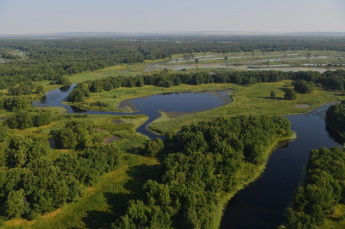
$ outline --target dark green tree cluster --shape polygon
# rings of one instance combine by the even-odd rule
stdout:
[[[179,133],[168,135],[164,145],[164,150],[167,155],[163,164],[163,175],[160,182],[154,181],[149,181],[145,184],[146,200],[131,201],[126,215],[121,218],[114,226],[114,228],[212,228],[214,218],[220,203],[220,193],[235,191],[237,184],[242,182],[237,176],[240,170],[247,164],[259,165],[263,163],[268,149],[274,141],[291,135],[289,120],[279,117],[238,117],[230,119],[219,118],[211,122],[205,122],[184,127]]]
[[[148,141],[145,146],[145,149],[144,154],[147,156],[155,157],[153,156],[155,156],[162,151],[164,147],[164,143],[160,138],[156,138],[155,140]]]
[[[70,85],[72,84],[70,80],[65,76],[61,76],[63,77],[58,77],[56,81],[56,84],[65,85],[65,86]]]
[[[323,224],[326,215],[333,207],[339,203],[345,204],[345,152],[339,147],[335,147],[330,149],[325,148],[311,151],[309,160],[308,162],[306,178],[303,186],[299,187],[293,198],[294,205],[293,208],[288,208],[286,212],[286,223],[289,228],[315,228]]]
[[[18,86],[14,87],[10,87],[8,91],[8,94],[11,96],[16,96],[32,94],[33,89],[34,87],[32,82],[28,82],[30,83],[20,83]]]
[[[341,103],[330,106],[326,113],[326,121],[327,125],[331,127],[337,131],[341,133],[344,133],[345,131],[345,101],[342,101]]]
[[[298,93],[307,94],[311,94],[313,92],[314,88],[314,83],[312,81],[308,82],[306,80],[300,79],[301,80],[297,80],[293,82],[294,90]]]
[[[76,88],[72,90],[67,98],[67,101],[70,102],[84,102],[84,99],[86,95],[85,95],[83,91],[78,88]]]
[[[57,148],[68,149],[83,149],[87,146],[91,139],[90,133],[91,129],[92,128],[85,123],[86,122],[69,121],[65,126],[63,129],[54,131],[53,134],[53,138],[55,142]]]
[[[284,99],[287,100],[293,100],[297,98],[297,95],[294,89],[288,88],[285,89]]]
[[[18,137],[8,132],[4,126],[0,125],[0,166],[2,169],[0,171],[0,215],[10,218],[16,218],[23,217],[29,219],[34,219],[38,214],[52,211],[62,206],[64,203],[76,201],[83,193],[84,185],[90,186],[99,176],[114,169],[120,163],[122,152],[116,145],[97,145],[85,149],[84,152],[77,152],[65,154],[61,154],[54,162],[51,158],[52,151],[47,140],[35,137]]]
[[[74,178],[63,175],[58,167],[54,166],[52,161],[48,160],[45,156],[51,152],[48,141],[47,140],[34,137],[26,137],[6,136],[0,144],[0,162],[4,169],[0,171],[0,214],[11,218],[24,217],[29,218],[34,218],[37,214],[54,210],[66,202],[72,201],[76,194],[75,191],[81,188],[78,181]]]
[[[295,80],[302,79],[308,82],[308,83],[312,82],[317,85],[322,85],[325,89],[341,91],[344,90],[345,86],[345,70],[340,69],[340,70],[333,71],[329,70],[321,74],[321,73],[314,71],[301,72],[297,72],[294,78]]]
[[[31,102],[28,98],[17,96],[19,97],[16,96],[12,97],[5,97],[0,99],[0,109],[8,110],[9,111],[13,111],[26,110],[30,108],[31,106]]]
[[[42,126],[47,125],[53,121],[53,118],[50,112],[43,111],[33,114],[27,111],[22,110],[20,111],[19,111],[14,115],[8,118],[5,122],[5,124],[9,127],[13,129],[24,129],[32,127],[38,127]]]
[[[79,153],[65,154],[59,156],[55,163],[66,175],[75,177],[80,183],[89,186],[91,186],[96,179],[103,174],[113,170],[121,163],[122,155],[123,154],[120,148],[113,144],[106,145],[102,144],[98,144],[86,148],[83,152]]]

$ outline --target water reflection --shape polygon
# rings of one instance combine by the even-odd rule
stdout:
[[[309,152],[313,149],[318,149],[324,147],[340,146],[344,143],[344,139],[326,127],[324,119],[328,106],[324,106],[313,111],[308,114],[304,114],[287,116],[291,123],[291,127],[297,134],[297,139],[281,147],[274,152],[269,160],[265,171],[259,179],[238,193],[229,203],[225,210],[221,224],[221,228],[237,228],[246,229],[277,228],[282,222],[285,209],[288,206],[290,199],[303,179],[303,176],[309,156]]]

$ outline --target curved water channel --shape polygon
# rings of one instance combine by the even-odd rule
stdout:
[[[291,142],[287,142],[278,149],[274,151],[269,160],[265,171],[259,179],[235,195],[228,204],[224,213],[221,225],[222,229],[230,228],[249,229],[263,229],[276,228],[282,224],[285,209],[289,204],[290,199],[297,188],[302,182],[310,150],[323,147],[342,146],[344,139],[326,127],[324,119],[329,105],[325,105],[307,114],[292,115],[287,117],[291,123],[291,127],[297,134],[297,139]]]
[[[294,192],[303,180],[303,176],[308,159],[310,150],[324,147],[341,146],[345,141],[335,133],[327,129],[324,120],[326,111],[330,105],[325,105],[307,114],[303,114],[286,116],[291,123],[291,128],[296,132],[298,137],[293,141],[283,143],[271,156],[268,161],[266,169],[260,178],[234,196],[228,204],[224,212],[221,224],[221,228],[257,229],[276,228],[283,222],[283,217],[285,209],[289,204],[291,198]],[[148,121],[138,128],[137,132],[144,134],[151,138],[158,137],[146,128],[148,124],[160,116],[159,111],[172,112],[196,112],[219,107],[231,101],[227,91],[214,93],[209,92],[199,93],[185,93],[162,95],[156,95],[134,99],[127,101],[135,106],[138,112],[130,113],[99,111],[88,111],[68,105],[61,104],[75,85],[69,87],[65,87],[51,91],[39,102],[34,103],[35,106],[55,106],[64,107],[68,113],[104,114],[111,115],[126,115],[145,114],[149,117]]]
[[[122,112],[100,111],[84,110],[74,106],[63,104],[61,103],[65,100],[76,85],[75,83],[74,85],[64,87],[48,92],[44,98],[41,101],[32,103],[34,106],[43,107],[62,107],[66,109],[67,113],[81,113],[92,114],[115,115],[130,115],[145,114],[150,118],[143,124],[136,131],[147,136],[152,139],[160,136],[155,134],[147,129],[147,125],[161,116],[160,111],[169,112],[173,112],[178,115],[193,113],[208,110],[222,106],[233,101],[229,95],[230,90],[224,91],[215,91],[179,93],[160,94],[139,98],[132,99],[124,101],[120,104],[120,108],[128,104],[136,108],[137,112],[128,113]]]

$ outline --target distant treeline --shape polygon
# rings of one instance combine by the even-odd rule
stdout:
[[[182,37],[174,39],[170,39],[162,37],[153,39],[149,38],[139,38],[114,39],[116,38],[92,39],[55,39],[37,40],[33,39],[27,40],[23,39],[17,40],[0,40],[0,54],[2,58],[6,58],[6,62],[0,64],[0,89],[12,87],[22,82],[48,80],[60,82],[63,75],[68,75],[78,73],[85,71],[92,71],[104,68],[110,66],[125,63],[137,63],[146,60],[151,60],[171,57],[174,54],[205,52],[227,53],[232,52],[251,52],[256,50],[265,51],[312,50],[324,50],[345,51],[343,38],[301,38],[294,37],[288,38],[266,37],[233,37],[223,38],[209,37],[208,39],[195,37]],[[21,58],[8,53],[9,48],[19,50],[25,55]]]
[[[87,147],[81,152],[73,152],[60,154],[57,158],[54,156],[47,139],[35,137],[23,137],[14,135],[2,125],[0,126],[0,215],[10,218],[16,218],[23,217],[29,219],[35,219],[39,214],[52,211],[60,207],[65,203],[75,201],[83,194],[84,186],[90,186],[101,175],[112,170],[121,162],[122,152],[116,145],[110,145],[96,144],[91,147]]]
[[[292,229],[309,228],[316,228],[322,225],[326,216],[334,211],[334,208],[338,203],[345,204],[345,152],[339,147],[335,147],[330,149],[325,148],[311,151],[307,167],[307,173],[303,186],[299,187],[293,198],[293,207],[287,209],[285,219],[287,227]],[[343,214],[343,218],[338,220],[344,219],[345,215]]]
[[[264,163],[272,143],[277,140],[291,135],[290,124],[287,119],[280,117],[242,117],[228,119],[220,118],[210,122],[204,122],[183,127],[179,133],[168,135],[164,143],[159,140],[155,140],[148,143],[145,154],[153,156],[158,153],[166,156],[164,161],[161,181],[154,181],[150,180],[143,186],[147,197],[143,200],[132,200],[126,214],[114,224],[112,228],[213,228],[216,215],[220,206],[222,194],[231,192],[236,190],[237,185],[254,176],[253,172],[249,172],[247,177],[239,176],[240,172],[249,167],[255,167]]]
[[[177,86],[182,83],[184,84],[195,85],[213,83],[233,83],[243,85],[260,83],[273,82],[289,79],[296,80],[295,85],[296,91],[302,93],[309,93],[313,90],[314,84],[322,86],[327,89],[336,90],[344,90],[345,86],[345,70],[338,70],[334,71],[327,71],[321,74],[321,73],[314,71],[287,72],[279,71],[255,71],[217,72],[213,74],[206,72],[171,74],[163,74],[143,75],[127,77],[122,76],[105,78],[100,80],[86,81],[77,85],[77,86],[70,94],[67,101],[74,102],[82,102],[84,98],[89,96],[91,92],[109,91],[115,88],[124,87],[141,87],[145,85],[151,85],[165,87]]]

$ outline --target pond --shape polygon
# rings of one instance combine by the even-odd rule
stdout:
[[[180,93],[174,93],[154,95],[145,97],[128,100],[121,103],[119,109],[128,105],[134,108],[137,112],[130,113],[120,112],[100,111],[84,110],[74,106],[60,104],[65,100],[76,85],[74,83],[73,85],[64,87],[48,92],[44,98],[41,101],[32,103],[34,106],[43,107],[64,107],[68,113],[82,113],[93,114],[116,115],[128,115],[145,114],[150,118],[136,130],[138,132],[152,138],[160,137],[159,136],[148,130],[147,125],[161,116],[160,111],[167,112],[174,112],[175,115],[182,115],[204,111],[220,107],[233,101],[229,95],[232,90],[218,91],[192,92]]]
[[[269,160],[265,171],[259,179],[247,187],[236,194],[228,204],[226,208],[222,219],[221,228],[236,228],[247,229],[276,228],[282,224],[284,215],[285,208],[289,205],[290,199],[296,190],[298,185],[302,183],[305,170],[309,156],[309,152],[313,149],[317,149],[324,147],[340,146],[345,142],[337,134],[327,129],[324,121],[325,113],[329,105],[319,108],[307,114],[293,115],[287,117],[291,123],[291,127],[297,134],[297,139],[291,142],[287,142],[278,149],[274,151]]]

